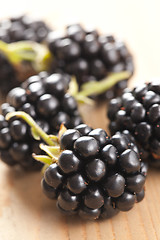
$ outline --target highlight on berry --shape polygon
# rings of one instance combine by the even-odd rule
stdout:
[[[109,218],[114,216],[120,211],[128,211],[133,208],[134,204],[141,201],[144,197],[144,188],[147,172],[147,165],[141,161],[138,149],[132,136],[127,132],[122,133],[118,132],[110,138],[102,128],[93,129],[85,124],[81,124],[71,129],[66,129],[62,124],[58,135],[47,135],[30,116],[24,112],[17,112],[7,113],[6,120],[14,118],[22,119],[30,126],[34,133],[33,137],[43,140],[44,143],[40,143],[40,148],[43,150],[44,154],[37,155],[33,154],[33,157],[44,164],[44,176],[41,183],[42,189],[44,193],[48,198],[56,200],[57,207],[63,214],[70,215],[78,214],[82,218],[93,220],[100,218]]]
[[[109,127],[112,134],[118,131],[128,130],[134,137],[138,145],[140,153],[142,160],[149,162],[149,164],[155,167],[160,167],[160,83],[159,79],[152,80],[152,82],[141,84],[136,87],[132,90],[126,89],[123,94],[119,97],[111,100],[109,105],[108,112],[108,116],[110,120],[110,124]]]

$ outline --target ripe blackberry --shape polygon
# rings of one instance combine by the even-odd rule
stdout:
[[[38,42],[42,42],[46,37],[50,31],[50,29],[47,25],[46,23],[41,20],[35,20],[30,17],[26,15],[21,15],[23,16],[12,17],[7,19],[1,20],[0,25],[0,39],[3,41],[8,43],[15,42],[23,40],[29,40]]]
[[[54,57],[54,68],[61,68],[63,71],[76,76],[78,83],[80,87],[85,83],[92,81],[99,81],[107,76],[111,73],[119,72],[123,71],[127,71],[132,75],[134,71],[133,58],[124,42],[120,41],[109,35],[101,35],[95,30],[89,30],[85,29],[79,24],[75,24],[67,26],[65,35],[61,36],[52,31],[49,35],[47,39],[49,48],[52,53]],[[124,80],[116,84],[113,88],[106,92],[100,95],[100,97],[104,97],[109,99],[116,95],[121,93],[124,88],[126,87],[128,79],[121,79]]]
[[[0,115],[0,145],[1,159],[5,162],[10,165],[14,165],[18,164],[25,168],[31,168],[35,165],[40,165],[32,158],[31,153],[35,151],[35,149],[37,153],[37,141],[32,139],[31,133],[25,122],[21,120],[12,119],[11,121],[6,121],[5,117],[8,112],[12,112],[16,110],[22,110],[27,113],[31,115],[42,128],[48,133],[52,133],[56,134],[58,132],[60,124],[64,123],[66,127],[73,128],[78,124],[82,123],[81,117],[77,109],[77,104],[75,99],[67,92],[70,79],[69,75],[63,74],[55,73],[49,76],[46,72],[41,72],[40,74],[31,77],[25,81],[21,87],[14,88],[8,93],[7,98],[7,103],[2,104],[1,108],[2,112],[2,115]]]
[[[114,134],[117,130],[121,131],[125,129],[129,130],[134,137],[137,142],[139,147],[142,160],[149,161],[150,164],[156,167],[160,166],[160,133],[159,129],[160,123],[160,85],[159,81],[155,80],[153,82],[142,84],[132,90],[126,89],[121,97],[111,100],[108,111],[108,116],[111,121],[110,126],[111,133]]]
[[[59,137],[54,137],[50,138],[33,122],[32,118],[23,112],[18,112],[16,113],[12,113],[7,116],[9,118],[17,116],[26,121],[48,145],[40,144],[41,149],[45,151],[48,155],[34,155],[34,159],[44,162],[50,166],[45,170],[42,182],[42,190],[47,197],[58,200],[57,201],[56,205],[61,212],[68,215],[77,214],[86,219],[94,220],[100,217],[105,218],[109,218],[115,215],[120,211],[129,211],[134,205],[134,203],[142,200],[144,196],[144,187],[147,171],[146,165],[140,160],[138,150],[135,144],[130,141],[131,138],[127,136],[127,134],[118,133],[110,138],[104,130],[100,129],[93,130],[83,123],[74,129],[70,129],[66,130],[62,125],[59,133]]]

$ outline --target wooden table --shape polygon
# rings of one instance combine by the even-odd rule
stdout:
[[[41,177],[40,173],[27,173],[17,170],[11,169],[1,162],[0,169],[0,240],[101,240],[153,240],[160,239],[160,170],[150,170],[148,176],[146,186],[146,196],[144,200],[127,213],[121,213],[112,219],[93,222],[88,222],[75,217],[64,217],[57,210],[53,201],[47,199],[41,192],[40,183]],[[54,2],[50,0],[41,1],[35,0],[34,1],[28,0],[23,3],[19,0],[11,1],[6,0],[1,6],[1,17],[12,15],[14,13],[27,12],[34,16],[43,17],[51,24],[57,28],[62,28],[66,23],[76,19],[85,24],[91,24],[99,28],[102,32],[113,33],[126,41],[134,54],[135,58],[136,72],[130,83],[132,86],[140,81],[144,81],[148,80],[152,77],[160,76],[160,32],[159,28],[160,16],[159,14],[160,2],[157,0],[148,1],[144,0],[139,1],[115,0],[111,1],[103,0],[95,1],[87,0],[75,1],[71,0]],[[84,106],[80,109],[84,117],[85,121],[93,127],[101,127],[106,129],[107,121],[105,115],[106,105],[99,107],[92,107]]]

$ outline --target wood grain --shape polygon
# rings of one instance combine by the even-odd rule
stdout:
[[[41,177],[40,173],[28,173],[15,169],[8,168],[4,163],[0,162],[0,240],[101,240],[160,240],[160,171],[155,169],[150,169],[146,184],[146,196],[144,200],[127,213],[121,213],[115,217],[109,220],[90,222],[82,220],[76,217],[65,217],[60,214],[55,206],[55,202],[47,199],[41,192],[40,183]],[[144,82],[152,77],[160,76],[160,31],[158,25],[160,18],[159,12],[160,2],[157,0],[148,1],[144,0],[136,0],[132,1],[122,0],[77,1],[69,0],[66,1],[60,0],[56,2],[49,0],[42,1],[34,0],[23,1],[17,0],[12,1],[6,0],[1,6],[1,18],[17,13],[25,12],[29,13],[33,16],[43,17],[52,25],[59,29],[69,22],[75,19],[80,22],[98,27],[102,32],[113,33],[121,38],[125,39],[133,53],[135,58],[136,72],[130,84],[131,87],[140,81]],[[106,107],[106,103],[100,106],[92,107],[84,106],[80,108],[85,121],[93,127],[101,127],[107,130]]]
[[[160,231],[159,227],[160,219],[160,206],[159,202],[160,196],[160,187],[159,183],[160,179],[160,175],[158,171],[152,169],[149,173],[146,185],[146,196],[142,203],[136,204],[132,210],[126,213],[121,213],[115,217],[109,220],[102,220],[94,222],[85,221],[75,216],[73,217],[63,217],[58,211],[55,206],[55,202],[47,199],[41,192],[40,183],[41,177],[39,173],[28,173],[22,172],[18,169],[14,171],[1,163],[0,166],[1,171],[0,180],[0,239],[5,240],[17,240],[24,239],[36,240],[47,239],[80,240],[102,240],[106,239],[113,240],[127,240],[134,239],[132,240],[160,239]]]

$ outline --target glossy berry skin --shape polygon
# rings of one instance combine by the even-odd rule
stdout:
[[[99,218],[101,211],[101,209],[94,209],[88,208],[85,206],[83,207],[80,209],[79,208],[79,213],[78,211],[80,217],[87,220],[95,220]]]
[[[61,39],[58,44],[58,46],[56,50],[57,57],[61,60],[67,60],[65,61],[69,60],[67,61],[73,60],[80,56],[80,49],[79,45],[72,40],[68,38],[64,39]]]
[[[58,112],[58,114],[54,115],[56,116],[51,117],[50,124],[54,129],[58,130],[60,125],[60,124],[65,123],[67,125],[69,124],[70,118],[68,114],[64,112],[60,112],[62,111]]]
[[[106,133],[103,129],[98,128],[93,130],[89,133],[89,136],[91,136],[95,138],[99,143],[100,147],[104,146],[105,145],[106,145],[108,138],[107,134]]]
[[[98,159],[95,159],[91,161],[87,164],[86,165],[85,169],[87,176],[90,180],[95,181],[95,182],[100,180],[105,176],[106,172],[106,166],[104,162],[102,160]]]
[[[133,206],[136,200],[136,197],[133,193],[125,192],[118,198],[117,197],[116,204],[117,208],[122,211],[129,211],[132,207],[133,209]]]
[[[75,141],[74,145],[74,149],[78,152],[77,153],[81,155],[82,157],[87,158],[94,156],[98,153],[99,148],[98,143],[95,138],[88,136],[84,136],[79,138]]]
[[[94,186],[91,186],[90,188],[89,186],[85,194],[84,201],[85,206],[89,207],[87,208],[96,209],[102,207],[104,203],[104,200],[102,192],[100,191],[98,187]]]
[[[46,171],[45,170],[44,178],[47,184],[53,187],[53,188],[57,188],[61,183],[63,180],[63,175],[61,175],[60,171],[59,173],[59,169],[57,165],[58,164],[53,163],[55,164],[52,164],[48,167]]]
[[[101,152],[101,156],[104,162],[110,167],[112,167],[116,164],[117,160],[117,155],[118,151],[117,150],[113,145],[109,144],[103,147]]]
[[[0,36],[0,39],[8,43],[12,42],[16,42],[22,40],[29,40],[38,42],[42,42],[46,37],[50,30],[48,26],[42,21],[38,20],[35,20],[30,17],[26,15],[21,15],[23,16],[16,16],[6,19],[1,20],[0,25],[0,29],[2,33],[3,31],[3,35]]]
[[[77,109],[77,103],[74,97],[73,97],[69,94],[65,94],[63,97],[62,101],[62,105],[65,106],[66,111],[70,113],[70,114]]]
[[[31,132],[28,126],[24,121],[14,118],[8,121],[5,120],[5,116],[8,112],[19,111],[23,110],[25,112],[31,115],[37,123],[46,133],[51,134],[57,134],[60,126],[63,123],[66,127],[71,128],[76,126],[77,122],[82,124],[82,119],[75,103],[74,106],[69,106],[76,100],[67,93],[68,85],[70,79],[69,75],[64,74],[56,73],[49,75],[45,72],[42,72],[38,75],[32,76],[23,83],[21,87],[14,88],[8,93],[7,98],[7,103],[2,104],[1,108],[2,112],[2,115],[0,115],[0,151],[8,151],[9,155],[12,160],[8,162],[8,156],[6,159],[6,163],[14,162],[15,160],[15,165],[18,164],[22,166],[23,168],[32,170],[32,165],[34,169],[37,164],[37,170],[43,165],[36,161],[31,157],[33,152],[39,154],[40,154],[39,149],[34,147],[38,141],[34,140],[31,134]],[[77,132],[77,137],[71,135],[73,141],[80,137],[80,133],[75,130],[72,131]],[[3,152],[2,159],[5,163],[5,153]],[[65,142],[65,135],[64,137],[64,141],[60,142],[64,144],[64,148],[66,147]],[[65,103],[64,99],[67,99],[67,104],[65,107],[64,103]],[[71,140],[66,142],[71,144]]]
[[[49,94],[45,94],[41,96],[38,100],[37,105],[37,109],[40,115],[47,117],[49,117],[51,115],[55,115],[58,111],[59,103],[57,99],[51,95]]]
[[[113,145],[117,148],[118,152],[122,153],[122,152],[126,150],[128,146],[127,147],[127,143],[125,138],[126,137],[122,135],[120,138],[120,135],[116,134],[112,137],[111,144]]]
[[[55,73],[57,74],[53,74],[49,76],[49,77],[45,79],[45,88],[46,88],[48,93],[52,94],[56,93],[55,94],[58,98],[61,94],[62,97],[66,92],[68,88],[68,85],[69,81],[67,76],[65,77],[60,74],[61,73]]]
[[[128,131],[124,131],[124,133],[119,132],[110,138],[104,130],[98,128],[94,130],[89,127],[86,124],[82,124],[75,127],[75,129],[69,129],[64,132],[60,139],[61,152],[57,162],[50,165],[44,174],[45,184],[45,189],[43,188],[43,192],[47,191],[49,192],[45,194],[50,198],[55,195],[57,208],[65,215],[72,215],[77,214],[84,219],[93,220],[100,218],[110,218],[116,215],[120,211],[128,211],[133,207],[135,203],[141,201],[144,197],[144,186],[147,173],[147,165],[140,160],[138,149],[135,144],[134,138],[130,135]]]
[[[133,176],[128,176],[127,179],[126,183],[127,187],[128,190],[134,192],[138,193],[142,191],[143,190],[144,180],[145,182],[145,177],[141,174],[136,174]]]
[[[62,171],[67,174],[74,172],[78,170],[79,170],[81,163],[80,159],[70,150],[64,150],[60,156],[59,158],[58,165],[60,167],[61,171]]]
[[[119,213],[119,209],[114,207],[112,201],[111,197],[106,196],[104,199],[104,205],[102,209],[101,216],[103,218],[108,219],[118,214]]]
[[[84,135],[88,135],[91,131],[92,130],[88,125],[84,124],[81,124],[76,127],[74,128],[80,132],[80,134]],[[62,139],[61,140],[62,142]]]
[[[57,208],[63,215],[70,216],[77,214],[77,211],[75,210],[65,210],[62,208],[60,206],[57,201],[56,206]]]
[[[27,127],[25,123],[21,123],[23,122],[19,120],[15,120],[11,122],[10,127],[10,133],[12,137],[15,141],[20,141],[24,139],[25,139],[25,137],[27,133]]]
[[[7,96],[7,101],[10,105],[11,103],[13,107],[17,109],[18,108],[22,106],[26,101],[27,100],[27,96],[25,90],[23,88],[19,87],[12,89],[8,95]]]
[[[72,209],[72,211],[76,209],[78,206],[79,202],[78,199],[79,201],[78,197],[79,199],[78,195],[74,195],[67,189],[63,189],[60,193],[57,200],[58,201],[58,205],[63,209],[66,211],[71,211]]]
[[[140,162],[138,157],[136,153],[133,151],[129,149],[128,149],[124,151],[121,155],[119,159],[119,162],[120,166],[124,172],[125,171],[126,173],[130,173],[135,172],[139,170],[140,170]]]
[[[80,24],[72,24],[74,25],[69,25],[67,28],[68,35],[69,37],[77,42],[82,42],[85,36],[85,33],[83,29]]]
[[[91,80],[99,81],[108,76],[109,72],[118,72],[126,70],[133,74],[134,70],[133,58],[129,51],[124,43],[111,36],[104,35],[100,35],[98,31],[94,29],[88,31],[79,24],[73,24],[66,27],[66,31],[64,35],[59,36],[52,32],[48,35],[47,43],[50,50],[54,57],[54,61],[53,68],[61,68],[65,72],[72,75],[75,75],[80,88],[83,83],[89,82]],[[98,96],[103,99],[109,99],[115,96],[119,95],[126,86],[127,79],[125,79],[117,84],[110,90]]]
[[[85,178],[80,174],[77,173],[75,174],[70,177],[68,177],[67,182],[67,186],[69,190],[75,194],[79,194],[84,191],[87,187],[88,183],[87,183]]]
[[[79,131],[78,131],[74,129],[68,129],[63,135],[61,138],[61,142],[60,143],[61,149],[72,149],[74,143],[80,136],[80,135]]]
[[[104,189],[108,192],[111,197],[118,197],[124,192],[125,184],[125,178],[121,175],[117,173],[107,178],[104,183]]]
[[[116,99],[112,99],[110,102],[108,112],[108,116],[111,121],[110,126],[110,130],[113,135],[117,131],[122,131],[127,130],[134,136],[138,146],[142,160],[147,161],[154,167],[160,167],[160,132],[159,128],[160,124],[160,93],[159,91],[160,85],[158,81],[154,80],[153,82],[142,84],[132,90],[127,89],[122,95],[122,96]],[[132,99],[132,104],[130,103]]]
[[[26,89],[27,89],[27,91],[28,99],[32,102],[34,102],[38,100],[39,98],[40,97],[45,93],[42,82],[41,83],[40,78],[38,78],[38,82],[36,78],[36,82],[32,81],[34,82],[31,81],[28,85]],[[31,79],[33,78],[32,76]]]

